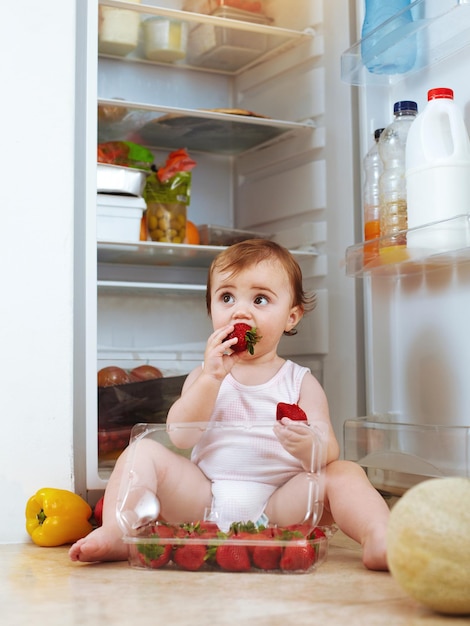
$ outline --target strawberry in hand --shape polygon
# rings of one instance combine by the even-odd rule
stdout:
[[[287,417],[292,420],[297,421],[307,421],[307,416],[303,409],[296,404],[291,404],[279,402],[277,406],[276,413],[276,419],[280,421],[283,417]]]
[[[232,332],[228,334],[224,341],[235,338],[238,339],[237,343],[230,347],[234,353],[241,353],[247,350],[252,356],[254,353],[254,345],[262,338],[257,333],[257,329],[245,323],[236,323]]]

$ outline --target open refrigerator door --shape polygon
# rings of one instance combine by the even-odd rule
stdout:
[[[386,236],[376,241],[378,255],[371,259],[364,241],[351,245],[346,251],[346,273],[360,281],[364,289],[367,412],[365,417],[347,420],[345,424],[345,456],[363,465],[374,485],[385,492],[400,494],[424,478],[448,476],[470,476],[470,393],[467,378],[470,348],[468,331],[470,260],[469,215],[463,214],[444,221],[426,223],[409,231],[406,247],[391,246]],[[469,128],[468,104],[470,100],[470,89],[462,78],[469,63],[468,38],[470,30],[470,5],[466,2],[417,0],[410,4],[412,18],[407,29],[399,29],[400,15],[393,17],[382,27],[382,49],[377,51],[377,61],[382,53],[387,57],[394,45],[397,49],[412,45],[416,49],[415,62],[406,72],[390,74],[377,62],[375,73],[368,70],[361,55],[364,42],[359,41],[342,54],[343,80],[357,87],[360,103],[361,151],[362,158],[371,144],[374,128],[383,128],[391,121],[393,104],[400,100],[417,101],[419,112],[426,106],[428,90],[438,87],[451,87]],[[430,247],[416,246],[414,241],[441,242]],[[358,30],[363,15],[358,3]],[[456,234],[446,238],[443,233]],[[374,36],[381,33],[380,26]]]

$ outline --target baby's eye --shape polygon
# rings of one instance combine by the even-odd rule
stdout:
[[[267,297],[262,295],[258,295],[258,297],[257,295],[254,301],[256,305],[263,305],[268,304],[269,301]]]
[[[222,296],[222,302],[227,303],[232,303],[234,300],[233,296],[229,293],[224,293]]]

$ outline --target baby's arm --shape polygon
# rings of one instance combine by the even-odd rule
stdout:
[[[325,465],[339,457],[339,447],[330,420],[327,399],[321,386],[312,374],[308,373],[303,378],[298,404],[306,412],[308,419],[308,424],[318,424],[322,432],[326,434]],[[305,470],[309,470],[311,463],[312,441],[315,432],[304,423],[292,421],[284,417],[281,422],[277,422],[274,427],[275,433],[286,450],[301,461]]]
[[[169,433],[173,443],[180,448],[188,448],[193,446],[199,438],[201,433],[195,429],[170,430],[172,425],[184,423],[206,422],[210,419],[222,382],[238,359],[237,355],[224,354],[236,340],[222,341],[234,327],[230,325],[215,331],[208,339],[204,356],[204,364],[198,367],[189,374],[184,384],[180,398],[170,408],[167,418],[167,424],[170,425]]]

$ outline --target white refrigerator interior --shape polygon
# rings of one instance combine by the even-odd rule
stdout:
[[[435,225],[427,224],[420,228],[420,241],[428,234],[452,228],[459,232],[456,246],[446,245],[446,238],[442,238],[442,245],[433,249],[416,249],[410,236],[404,258],[398,251],[395,261],[368,267],[362,262],[364,249],[360,244],[347,250],[347,272],[364,283],[367,418],[360,420],[348,420],[345,429],[346,454],[366,467],[373,483],[386,491],[400,493],[424,477],[452,475],[470,476],[470,389],[468,383],[470,336],[467,329],[470,306],[469,207],[467,213]],[[419,111],[426,107],[428,90],[437,87],[449,87],[454,90],[455,100],[464,114],[466,125],[470,129],[470,86],[464,78],[469,64],[470,5],[466,2],[419,0],[412,3],[413,21],[410,30],[400,32],[398,47],[415,46],[417,53],[415,67],[404,75],[371,74],[360,64],[360,46],[354,46],[342,55],[343,77],[357,87],[360,99],[361,159],[371,145],[374,129],[386,126],[391,121],[394,101],[415,100]]]
[[[468,61],[469,2],[415,0],[410,30],[401,31],[399,45],[416,45],[416,66],[404,75],[370,74],[361,63],[359,36],[363,13],[362,2],[296,0],[295,7],[283,0],[267,0],[261,5],[269,20],[234,21],[202,12],[207,2],[191,3],[200,13],[187,12],[188,0],[122,3],[117,0],[87,0],[88,24],[83,158],[87,164],[83,179],[87,306],[82,329],[86,338],[80,363],[85,381],[85,399],[76,416],[77,465],[85,470],[80,476],[91,495],[102,491],[114,461],[99,453],[97,433],[100,429],[96,398],[96,371],[109,363],[127,368],[144,363],[154,364],[176,380],[200,362],[211,326],[205,310],[204,291],[207,269],[218,247],[96,240],[95,142],[135,138],[152,149],[159,164],[172,149],[185,147],[196,161],[188,218],[195,223],[237,228],[271,235],[295,253],[303,270],[306,287],[317,293],[317,309],[302,321],[297,337],[283,339],[282,354],[310,367],[322,383],[329,399],[332,421],[345,456],[365,466],[373,483],[382,490],[398,494],[425,476],[469,475],[469,391],[465,383],[470,339],[465,323],[470,302],[468,252],[470,241],[461,250],[407,251],[408,256],[392,255],[376,266],[365,264],[362,244],[361,166],[375,129],[390,123],[395,100],[416,100],[424,108],[428,88],[450,86],[469,121],[470,90],[463,77]],[[163,24],[178,23],[170,54],[146,50],[142,34],[126,57],[108,49],[97,54],[98,10],[123,7],[144,22],[158,17]],[[116,123],[97,120],[97,106],[125,109],[125,117]],[[188,123],[180,135],[161,121],[178,119]],[[236,116],[219,110],[239,108],[263,117]],[[468,232],[468,215],[463,215],[451,224]]]
[[[191,3],[181,0],[126,4],[144,22],[151,17],[182,22],[189,33],[205,27],[204,47],[214,43],[214,48],[195,58],[195,53],[177,61],[149,60],[141,35],[137,48],[124,57],[96,50],[95,37],[98,27],[98,10],[125,6],[113,0],[87,1],[89,16],[96,10],[95,32],[88,32],[87,56],[90,76],[96,75],[96,93],[92,79],[87,82],[87,172],[94,173],[96,142],[136,138],[154,151],[156,163],[161,163],[172,149],[184,147],[198,164],[194,170],[188,218],[196,224],[218,225],[268,234],[292,250],[302,266],[306,288],[316,292],[317,308],[300,323],[298,336],[282,339],[282,353],[309,367],[327,389],[333,422],[340,441],[344,419],[364,412],[361,358],[362,338],[357,332],[356,285],[344,272],[344,250],[355,238],[354,185],[353,101],[351,87],[340,82],[340,53],[350,45],[351,8],[348,2],[325,3],[320,0],[297,0],[295,11],[283,0],[266,0],[262,5],[268,22],[234,20],[181,10]],[[88,247],[86,356],[86,398],[83,421],[76,430],[77,448],[83,451],[82,466],[86,466],[86,487],[89,492],[102,491],[113,463],[99,454],[97,438],[96,371],[107,365],[116,365],[129,369],[144,362],[158,366],[168,378],[184,375],[201,362],[211,325],[205,309],[204,290],[208,266],[220,248],[213,246],[172,245],[147,242],[143,245],[96,240],[96,186],[86,185],[86,227]],[[195,120],[197,125],[181,136],[161,131],[157,119],[175,114]],[[126,119],[114,124],[97,120],[97,104],[102,107],[115,105],[126,108]],[[263,117],[236,117],[211,110],[225,108],[245,109]],[[203,133],[196,130],[205,121]]]

